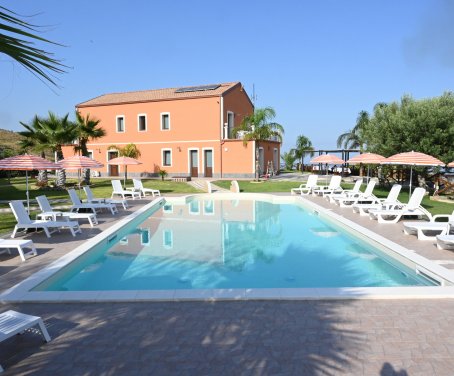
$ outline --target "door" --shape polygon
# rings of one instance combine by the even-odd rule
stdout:
[[[198,151],[196,150],[191,150],[190,153],[190,171],[191,177],[198,177]]]
[[[108,165],[108,175],[111,176],[119,176],[119,166],[117,165]],[[110,160],[118,157],[118,152],[116,151],[109,151],[108,154],[108,160]]]
[[[205,163],[204,170],[204,176],[207,177],[211,177],[213,176],[213,172],[212,169],[213,163],[212,158],[213,154],[212,150],[205,150],[204,153],[204,159]]]
[[[258,170],[259,176],[260,176],[264,174],[265,170],[264,150],[263,147],[260,147],[259,150],[259,160],[258,158],[259,166]]]

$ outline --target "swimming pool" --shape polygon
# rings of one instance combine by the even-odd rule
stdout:
[[[34,291],[86,291],[216,289],[279,288],[380,287],[401,286],[426,286],[432,283],[405,265],[400,264],[380,250],[364,240],[347,232],[339,226],[322,218],[301,205],[289,203],[275,203],[260,199],[218,199],[193,197],[182,203],[167,203],[152,209],[120,231],[114,236],[101,243],[34,289]]]

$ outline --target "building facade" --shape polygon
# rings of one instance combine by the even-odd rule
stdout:
[[[186,87],[102,95],[77,105],[76,109],[83,115],[100,120],[100,126],[106,130],[106,137],[88,142],[88,149],[93,159],[102,162],[105,166],[98,170],[101,176],[120,176],[124,166],[108,165],[108,161],[118,156],[118,152],[112,145],[120,147],[133,143],[140,149],[142,165],[128,166],[128,175],[142,177],[157,176],[160,170],[165,170],[169,176],[183,176],[217,178],[254,178],[256,152],[258,156],[261,174],[265,174],[270,167],[277,169],[279,165],[280,151],[280,142],[271,140],[265,141],[244,143],[241,136],[234,137],[232,130],[239,125],[245,116],[253,113],[255,108],[240,82],[192,87]],[[65,157],[72,155],[74,150],[67,146],[64,150]]]

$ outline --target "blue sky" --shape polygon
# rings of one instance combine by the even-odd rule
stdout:
[[[21,130],[20,121],[27,122],[36,114],[46,116],[48,109],[61,115],[73,112],[76,104],[105,93],[197,85],[222,82],[241,81],[251,97],[254,84],[258,107],[272,106],[277,112],[276,120],[285,127],[284,150],[292,148],[298,135],[308,136],[316,149],[335,148],[338,135],[353,127],[360,110],[371,111],[375,103],[399,100],[403,94],[410,94],[416,99],[437,96],[454,89],[454,2],[435,0],[266,1],[159,0],[149,1],[2,1],[2,5],[22,15],[30,15],[32,23],[46,26],[42,35],[67,47],[46,47],[71,68],[57,79],[61,88],[52,90],[19,65],[4,55],[0,55],[0,129]]]

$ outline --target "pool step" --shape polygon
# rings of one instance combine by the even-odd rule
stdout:
[[[197,189],[202,191],[207,192],[207,186],[206,182],[211,180],[207,179],[191,179],[193,180],[186,182],[190,185]],[[212,182],[212,187],[214,192],[216,193],[221,192],[229,192],[229,191],[216,185],[215,186]]]

